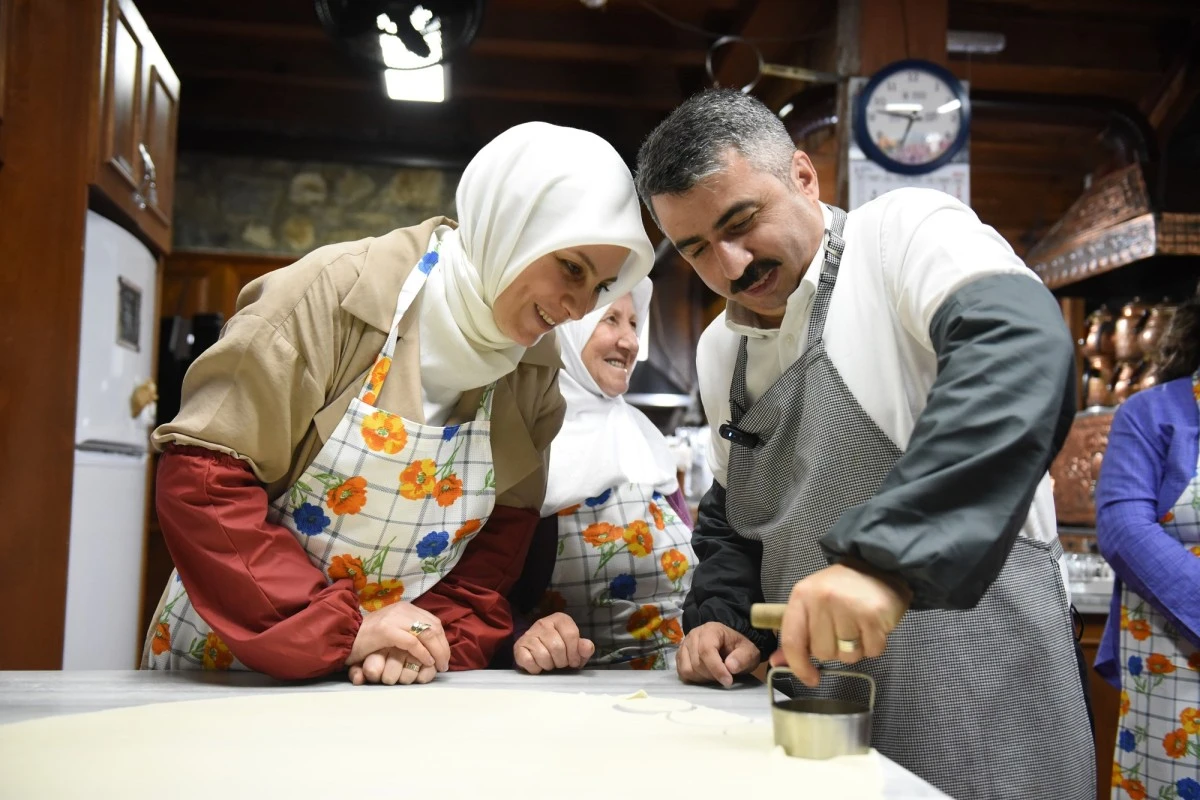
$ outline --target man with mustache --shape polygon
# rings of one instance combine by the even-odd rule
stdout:
[[[1073,346],[1054,299],[1000,236],[952,196],[928,190],[895,190],[848,214],[820,202],[816,171],[777,117],[753,97],[718,89],[689,98],[649,135],[638,156],[637,189],[661,229],[711,289],[727,298],[726,310],[700,337],[697,360],[701,397],[714,435],[709,456],[716,481],[701,503],[692,543],[700,560],[683,613],[686,635],[676,662],[682,680],[727,685],[765,660],[793,667],[808,693],[866,700],[861,681],[819,674],[818,664],[854,664],[879,684],[871,744],[955,798],[1084,800],[1095,794],[1093,748],[1078,649],[1074,642],[1047,470],[1074,418]],[[749,606],[763,600],[788,604],[779,638],[749,625]]]

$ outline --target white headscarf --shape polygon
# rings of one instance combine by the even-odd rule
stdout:
[[[427,400],[443,404],[451,401],[464,391],[487,384],[514,370],[526,349],[505,337],[495,323],[492,308],[496,299],[532,261],[561,248],[600,244],[617,245],[631,250],[608,297],[617,297],[650,272],[654,252],[646,235],[630,171],[610,144],[590,132],[532,121],[509,129],[484,146],[465,168],[455,195],[460,227],[443,233],[438,268],[431,273],[423,294],[420,323],[422,384]]]
[[[623,396],[609,397],[604,394],[582,361],[582,351],[608,309],[600,307],[579,320],[560,325],[558,335],[564,368],[559,374],[559,387],[566,402],[566,417],[561,431],[552,442],[547,490],[540,514],[547,516],[620,484],[632,483],[650,487],[666,495],[677,491],[676,461],[670,452],[664,437],[643,413],[626,402]],[[647,360],[649,353],[649,316],[652,285],[648,278],[642,278],[631,291],[638,329],[639,348],[638,361]]]

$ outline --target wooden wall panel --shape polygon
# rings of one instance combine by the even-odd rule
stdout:
[[[60,0],[5,0],[9,15],[4,110],[5,162],[0,174],[0,440],[0,503],[5,522],[0,527],[0,562],[7,566],[0,590],[0,669],[55,669],[61,665],[70,524],[84,236],[87,196],[89,111],[99,44],[99,4]]]

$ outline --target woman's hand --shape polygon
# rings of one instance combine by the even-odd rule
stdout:
[[[573,619],[565,613],[558,612],[537,620],[530,629],[517,640],[513,647],[514,660],[518,667],[531,674],[566,668],[578,669],[584,666],[595,651],[594,642],[580,637],[579,629]]]
[[[352,684],[360,685],[364,682],[407,685],[414,682],[427,683],[438,672],[446,671],[449,665],[450,649],[440,619],[409,603],[401,601],[364,615],[350,654],[345,661]]]

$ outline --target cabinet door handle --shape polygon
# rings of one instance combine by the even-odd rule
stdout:
[[[157,205],[158,201],[155,163],[144,143],[139,143],[138,149],[144,165],[144,172],[141,187],[133,192],[133,199],[139,210],[145,210],[148,205]]]

